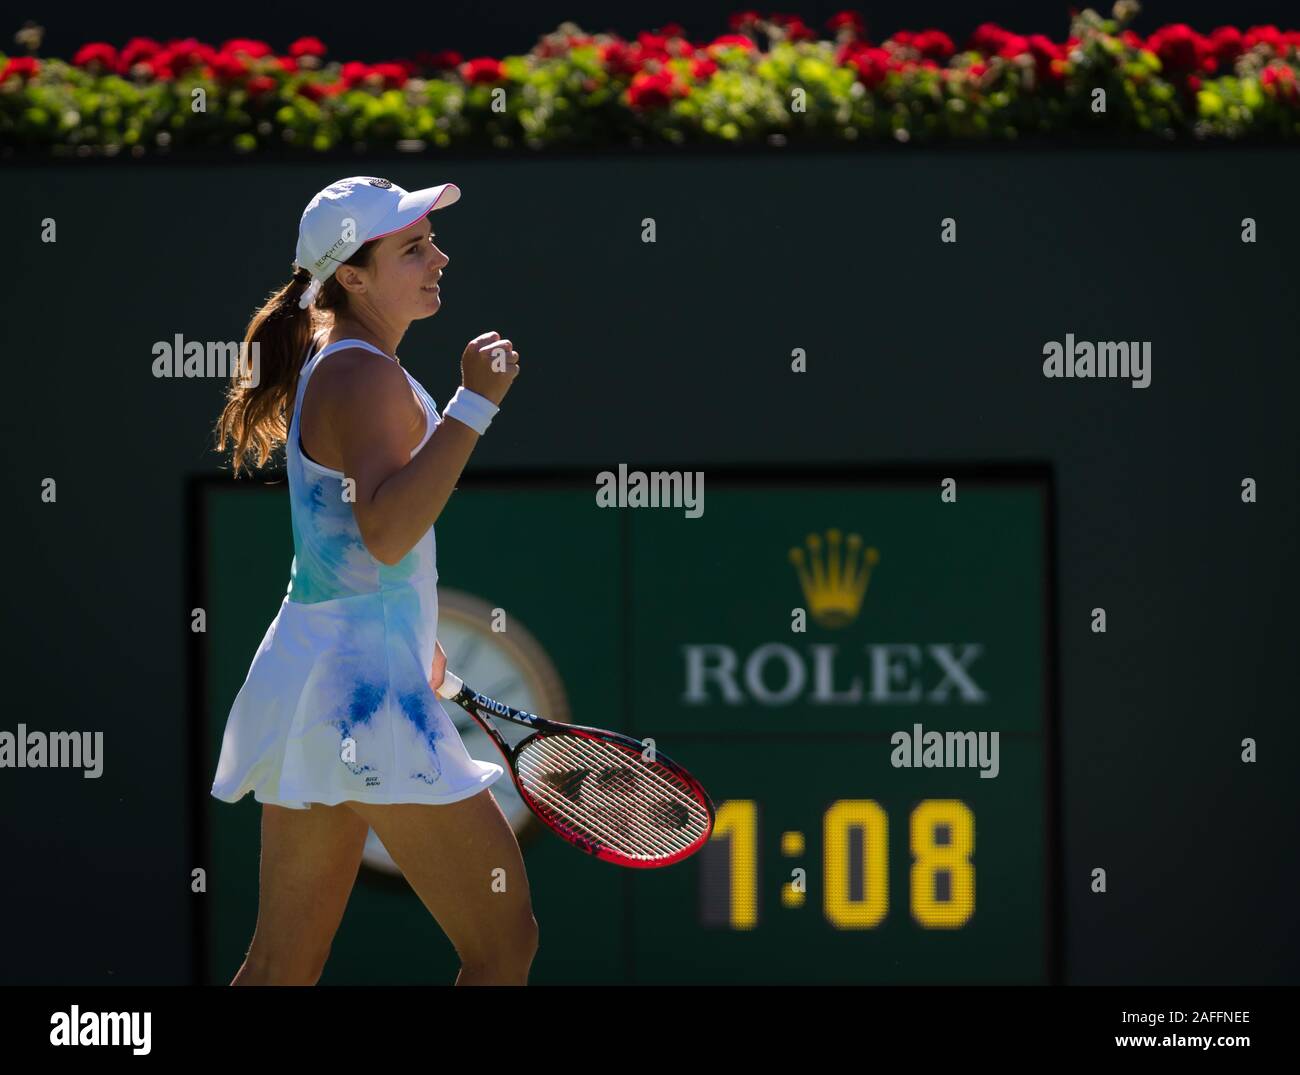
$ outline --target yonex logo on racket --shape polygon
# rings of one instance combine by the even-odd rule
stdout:
[[[695,777],[657,751],[646,757],[642,743],[618,733],[594,728],[573,728],[509,706],[467,686],[448,671],[438,693],[464,708],[480,725],[509,764],[514,783],[528,809],[558,836],[597,858],[622,866],[648,868],[671,865],[695,854],[710,839],[716,815],[711,801]],[[491,723],[495,716],[535,729],[535,733],[511,746]]]

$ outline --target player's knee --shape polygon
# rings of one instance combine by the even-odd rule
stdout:
[[[255,945],[249,952],[245,963],[247,976],[255,984],[308,986],[317,984],[322,974],[329,955],[328,948],[321,952],[279,951],[258,950]]]
[[[530,964],[538,949],[539,935],[538,924],[530,908],[526,908],[523,912],[512,918],[498,936],[499,946],[497,956],[504,962],[526,965]]]
[[[540,931],[535,917],[530,908],[523,917],[521,924],[521,934],[519,941],[521,949],[526,950],[530,962],[538,950]]]
[[[526,909],[493,929],[490,942],[484,946],[461,951],[462,961],[465,965],[481,968],[515,969],[529,967],[538,949],[539,937],[538,924],[530,909]]]

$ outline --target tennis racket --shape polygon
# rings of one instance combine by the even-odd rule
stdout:
[[[437,695],[460,706],[485,729],[505,760],[524,803],[551,831],[588,854],[620,866],[652,869],[682,861],[697,851],[709,840],[715,820],[714,806],[697,779],[656,749],[653,760],[646,760],[646,747],[639,741],[611,731],[555,722],[501,703],[466,686],[460,678],[447,670]],[[512,748],[491,723],[495,717],[535,729]]]

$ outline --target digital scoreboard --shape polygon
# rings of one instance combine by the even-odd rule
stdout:
[[[680,508],[601,508],[595,498],[595,472],[541,477],[518,475],[464,481],[437,527],[440,585],[455,591],[457,609],[503,610],[503,632],[448,621],[449,665],[501,669],[500,699],[560,696],[536,685],[558,680],[571,718],[650,740],[700,778],[718,808],[715,833],[704,850],[678,867],[624,872],[589,859],[512,817],[523,844],[542,940],[532,979],[536,983],[757,984],[1041,984],[1059,980],[1049,473],[1044,468],[946,469],[773,475],[705,469],[704,513],[691,518]],[[287,579],[288,555],[256,570],[245,560],[249,527],[288,544],[288,508],[283,489],[251,495],[226,483],[206,483],[204,585],[242,626],[209,640],[207,741],[216,741],[237,686]],[[410,935],[393,937],[389,964],[373,931],[437,932],[411,893],[365,869],[349,906],[386,905],[350,938],[346,918],[323,981],[422,981],[456,965],[435,941],[420,972],[410,970]],[[248,892],[226,909],[213,891],[209,964],[219,963],[241,930],[217,922],[226,912],[252,923]],[[234,856],[231,807],[215,803],[206,809],[218,845]],[[242,861],[256,863],[256,834],[244,818]],[[511,619],[529,639],[526,659],[510,649]]]

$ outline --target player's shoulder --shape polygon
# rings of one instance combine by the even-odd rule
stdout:
[[[401,400],[409,391],[406,376],[399,363],[384,355],[361,346],[351,345],[332,351],[321,360],[313,374],[313,380],[319,379],[323,394],[333,399],[375,402],[391,398]]]
[[[344,347],[325,355],[312,376],[315,397],[311,404],[323,420],[333,428],[337,437],[370,439],[379,430],[404,427],[412,422],[413,399],[411,388],[399,363],[364,347]]]

